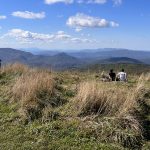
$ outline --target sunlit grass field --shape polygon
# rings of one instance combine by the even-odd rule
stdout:
[[[150,121],[150,73],[145,69],[142,74],[133,72],[126,70],[128,74],[128,82],[124,83],[120,82],[102,82],[100,79],[101,72],[105,69],[94,70],[74,71],[69,71],[57,72],[49,70],[33,68],[19,64],[13,64],[1,68],[0,77],[0,149],[5,150],[51,150],[67,150],[81,150],[85,149],[89,150],[94,149],[110,150],[135,149],[141,149],[146,150],[150,149],[149,138],[149,133],[150,129],[149,125]]]

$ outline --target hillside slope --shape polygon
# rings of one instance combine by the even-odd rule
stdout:
[[[39,67],[50,68],[57,70],[57,69],[60,70],[72,68],[76,67],[75,68],[81,64],[82,64],[82,61],[76,58],[65,53],[60,53],[53,56],[52,56],[34,55],[28,52],[26,52],[14,49],[8,48],[0,48],[0,59],[1,59],[3,64],[18,62],[25,64],[27,64],[31,66]]]
[[[4,64],[7,63],[12,63],[18,61],[23,63],[27,63],[30,59],[34,58],[34,55],[28,52],[26,52],[10,48],[0,48],[0,58]]]

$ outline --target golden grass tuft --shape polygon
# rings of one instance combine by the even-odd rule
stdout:
[[[145,79],[146,81],[150,81],[150,72],[145,75]]]
[[[21,73],[21,74],[29,71],[29,67],[26,65],[18,63],[13,63],[15,64],[9,64],[1,68],[1,73],[9,74],[14,73],[12,74],[20,73]]]
[[[138,108],[140,103],[144,102],[144,97],[145,95],[148,91],[145,86],[146,76],[142,75],[139,78],[139,79],[136,86],[133,89],[129,89],[125,98],[125,102],[124,100],[121,106],[120,104],[120,107],[119,107],[117,115],[119,116],[123,116],[130,113],[134,113],[134,111]]]
[[[122,116],[131,113],[138,107],[138,101],[142,99],[147,91],[146,90],[144,84],[145,86],[145,76],[141,76],[137,84],[134,88],[131,88],[127,87],[125,83],[120,83],[119,85],[116,83],[98,83],[95,81],[89,81],[81,83],[80,84],[78,89],[78,93],[74,100],[75,105],[76,109],[78,115],[94,115],[113,116],[117,117]]]
[[[65,98],[64,100],[61,96],[61,93],[57,90],[57,86],[53,76],[53,73],[49,73],[48,71],[30,69],[29,71],[16,78],[16,80],[10,91],[12,96],[12,102],[16,102],[19,103],[20,107],[19,112],[22,117],[23,118],[27,119],[32,120],[39,118],[42,118],[44,114],[46,114],[45,119],[47,115],[48,116],[45,112],[47,112],[44,110],[49,110],[44,108],[49,108],[50,114],[52,109],[52,108],[57,107],[65,103]]]
[[[143,137],[142,134],[142,129],[141,125],[139,121],[138,111],[142,102],[144,102],[144,97],[148,90],[145,87],[145,77],[144,75],[139,78],[137,85],[134,87],[130,87],[126,86],[126,83],[98,83],[95,81],[90,81],[84,82],[79,85],[77,96],[75,97],[73,102],[75,106],[73,108],[76,116],[83,118],[85,126],[89,126],[86,128],[95,128],[93,129],[99,137],[103,137],[105,141],[109,142],[114,141],[124,145],[126,147],[130,147],[141,146],[141,142]],[[87,124],[90,122],[90,125]]]
[[[87,81],[89,82],[84,82],[79,85],[78,93],[74,100],[77,111],[79,115],[102,115],[113,116],[118,112],[118,108],[120,107],[125,100],[125,97],[127,93],[127,90],[125,90],[119,87],[114,84],[110,86],[110,84],[98,83],[95,81]]]
[[[53,93],[54,87],[54,80],[52,79],[52,75],[44,72],[29,71],[28,73],[24,74],[18,78],[17,78],[16,82],[13,87],[12,90],[13,94],[17,100],[18,99],[23,100],[23,105],[27,105],[25,104],[28,103],[28,100],[32,103],[38,99],[38,98],[37,94],[42,91],[46,91],[51,94]],[[31,99],[32,101],[32,102],[30,101]]]

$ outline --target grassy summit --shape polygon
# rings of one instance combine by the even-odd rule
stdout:
[[[128,83],[112,82],[101,82],[99,78],[94,77],[98,74],[93,71],[86,72],[76,71],[54,72],[48,70],[44,70],[32,68],[19,64],[14,64],[2,68],[0,74],[0,149],[6,150],[10,149],[15,150],[24,150],[29,149],[34,150],[61,149],[59,150],[69,149],[73,150],[84,149],[120,150],[125,149],[144,149],[146,150],[150,148],[149,139],[149,130],[150,114],[149,110],[150,106],[150,74],[145,72],[143,75],[137,75],[130,73]]]

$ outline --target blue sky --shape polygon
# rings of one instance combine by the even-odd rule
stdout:
[[[1,0],[0,9],[0,47],[24,48],[28,48],[53,49],[81,49],[110,48],[126,48],[138,50],[150,50],[150,0],[10,0]]]

